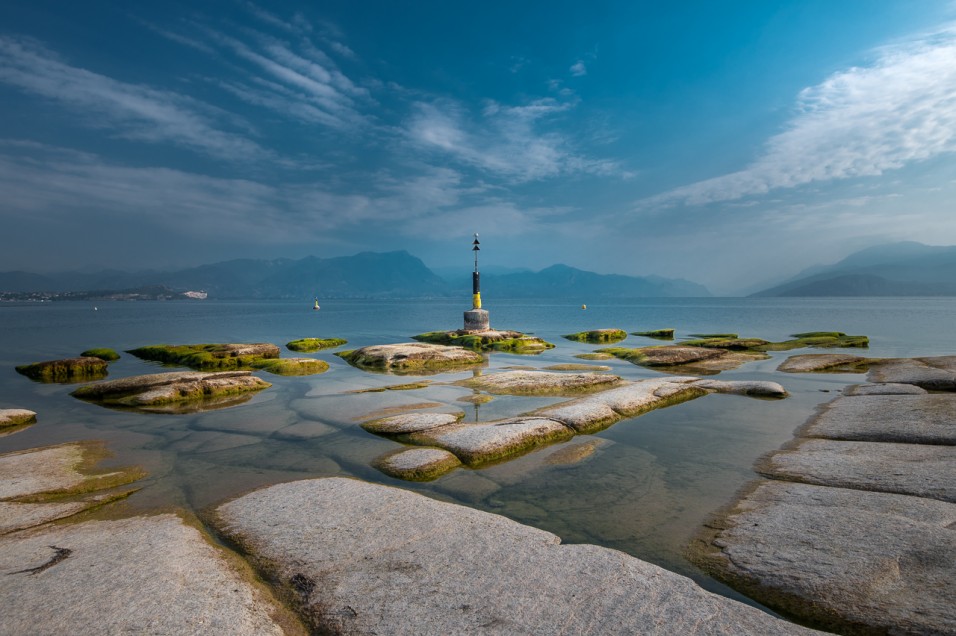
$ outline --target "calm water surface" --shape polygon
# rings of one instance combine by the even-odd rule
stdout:
[[[458,400],[472,391],[445,383],[472,376],[472,371],[430,377],[434,385],[414,391],[356,394],[349,391],[409,381],[405,378],[356,370],[328,351],[311,355],[332,365],[328,373],[307,377],[281,377],[259,373],[274,385],[241,406],[196,414],[162,415],[110,410],[71,398],[72,385],[35,383],[13,371],[15,365],[73,356],[90,347],[109,347],[121,351],[153,343],[270,342],[280,345],[302,337],[341,337],[350,340],[346,348],[406,341],[421,332],[459,327],[467,301],[325,301],[316,313],[309,299],[299,302],[112,302],[88,303],[0,304],[0,408],[26,408],[39,413],[37,425],[0,439],[0,452],[75,440],[106,439],[115,465],[138,464],[149,470],[141,490],[120,506],[123,514],[175,507],[200,510],[262,485],[317,476],[346,475],[398,486],[497,513],[558,534],[567,542],[588,542],[615,548],[690,576],[709,589],[737,596],[693,567],[683,556],[689,539],[713,511],[733,500],[735,493],[755,477],[752,467],[758,457],[785,444],[820,404],[830,400],[847,384],[865,381],[853,374],[789,375],[774,370],[789,355],[820,350],[786,351],[720,374],[720,378],[780,381],[793,395],[779,402],[716,394],[621,422],[594,436],[582,436],[505,463],[476,470],[460,469],[427,484],[412,484],[387,477],[369,466],[376,457],[398,448],[397,443],[366,433],[357,424],[389,408],[429,403],[439,410],[465,410],[469,420],[489,420],[518,414],[561,399],[501,397],[477,408]],[[835,330],[870,336],[871,347],[863,355],[885,357],[956,354],[956,299],[648,299],[580,305],[581,301],[488,300],[492,326],[535,333],[558,346],[535,357],[492,353],[483,373],[519,364],[537,367],[580,361],[572,356],[598,347],[561,339],[561,334],[607,326],[634,331],[676,327],[678,338],[694,333],[732,332],[777,341],[803,331]],[[159,371],[159,366],[125,355],[110,366],[110,379]],[[655,372],[617,360],[605,362],[615,374],[632,379],[660,376]],[[625,346],[645,346],[659,342],[630,335]],[[585,459],[569,463],[560,457],[576,452]]]

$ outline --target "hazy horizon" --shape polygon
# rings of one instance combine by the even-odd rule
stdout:
[[[295,258],[406,250],[436,270],[467,264],[472,233],[479,231],[487,264],[536,270],[558,263],[593,272],[688,279],[720,295],[742,293],[871,246],[902,241],[956,245],[956,5],[950,0],[749,3],[732,8],[698,1],[674,6],[643,3],[480,5],[284,2],[59,3],[14,1],[0,5],[0,209],[4,240],[0,271],[178,269],[236,258]]]

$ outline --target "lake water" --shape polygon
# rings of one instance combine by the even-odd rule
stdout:
[[[502,515],[556,533],[566,542],[589,542],[615,548],[694,578],[709,589],[740,598],[696,569],[683,555],[689,540],[713,511],[733,501],[735,494],[756,476],[751,466],[762,455],[785,444],[820,404],[833,399],[846,384],[866,381],[861,374],[790,375],[776,372],[777,364],[790,355],[823,350],[781,352],[720,374],[719,378],[770,380],[782,383],[792,396],[779,402],[716,394],[621,422],[604,431],[483,469],[460,469],[426,484],[394,480],[371,467],[372,460],[399,447],[397,443],[365,432],[358,424],[390,408],[429,403],[439,410],[464,410],[469,420],[490,420],[522,413],[565,398],[498,397],[478,408],[458,400],[472,391],[446,383],[472,376],[471,371],[430,376],[433,384],[425,389],[355,394],[352,390],[408,382],[408,378],[369,373],[351,367],[328,351],[309,355],[330,362],[328,373],[306,377],[282,377],[258,373],[274,385],[236,408],[182,415],[145,414],[107,409],[71,398],[74,385],[38,384],[14,372],[15,365],[74,356],[90,347],[109,347],[121,351],[145,345],[214,342],[271,342],[279,345],[303,337],[342,337],[350,342],[345,348],[409,341],[412,334],[459,327],[468,301],[325,301],[316,313],[309,298],[299,302],[114,302],[86,303],[0,304],[0,408],[25,408],[38,412],[38,424],[0,439],[0,452],[76,440],[105,439],[114,455],[106,465],[139,465],[149,471],[140,491],[105,514],[128,514],[179,507],[198,511],[262,485],[312,477],[345,475],[406,488]],[[675,327],[679,339],[693,333],[732,332],[779,342],[798,332],[830,330],[870,336],[870,350],[848,350],[875,358],[956,354],[956,298],[859,299],[654,299],[591,303],[582,311],[581,301],[510,300],[487,297],[492,326],[534,333],[558,346],[537,356],[491,353],[483,374],[514,365],[541,366],[583,362],[573,356],[599,347],[565,340],[560,334],[607,327],[636,331]],[[125,355],[110,366],[110,379],[169,370]],[[662,374],[614,359],[611,372],[630,379],[658,377]],[[568,448],[587,456],[576,463],[557,463],[554,453]],[[629,335],[625,347],[662,343]]]

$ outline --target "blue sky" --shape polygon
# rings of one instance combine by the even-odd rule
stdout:
[[[731,294],[872,245],[903,240],[956,245],[956,2],[944,1],[829,0],[710,2],[482,2],[62,2],[9,0],[0,5],[0,172],[1,270],[176,268],[228,259],[347,255],[362,251],[408,250],[433,267],[469,266],[471,233],[481,232],[485,264],[536,269],[560,262],[592,271],[687,278]]]

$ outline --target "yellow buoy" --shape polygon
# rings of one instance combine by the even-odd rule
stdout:
[[[586,310],[587,308],[586,304],[582,304],[581,307],[582,310]]]

